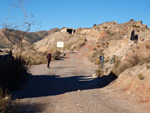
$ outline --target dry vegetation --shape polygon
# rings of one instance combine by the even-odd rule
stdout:
[[[2,113],[6,113],[10,112],[11,113],[12,111],[12,103],[10,93],[11,90],[15,90],[21,87],[21,85],[25,83],[28,77],[28,72],[27,74],[29,66],[28,63],[27,63],[23,60],[17,59],[19,58],[14,58],[10,55],[7,56],[3,57],[5,58],[0,58],[0,112]]]
[[[46,63],[46,57],[44,56],[47,56],[43,53],[35,52],[31,51],[29,52],[25,52],[22,57],[22,59],[24,59],[29,65],[33,65],[44,64]]]
[[[30,50],[31,51],[27,51],[23,53],[22,58],[22,59],[28,63],[30,65],[31,65],[46,64],[47,62],[46,56],[49,52],[50,51],[46,51],[42,53],[43,52],[39,52]],[[52,49],[50,50],[52,55],[52,60],[56,60],[60,58],[60,55],[62,55],[62,51],[61,53],[58,49],[57,51],[57,47],[55,51],[55,49]]]
[[[0,113],[12,113],[13,109],[12,111],[12,105],[11,96],[9,95],[8,94],[7,90],[4,91],[3,88],[0,88]]]
[[[69,50],[74,51],[76,49],[80,49],[86,42],[86,41],[85,37],[78,37],[78,39],[74,41],[69,40],[71,41],[70,42],[66,44],[64,48],[65,50]]]
[[[118,59],[117,59],[113,68],[112,71],[116,76],[118,76],[127,69],[130,68],[131,68],[138,65],[143,65],[145,62],[147,64],[147,68],[149,68],[148,62],[149,64],[150,60],[150,57],[146,58],[142,57],[143,56],[138,56],[138,55],[134,53],[135,54],[132,54],[127,57],[123,60],[122,61]]]

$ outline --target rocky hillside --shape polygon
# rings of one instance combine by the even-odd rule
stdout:
[[[57,32],[52,34],[51,34],[44,38],[44,39],[33,44],[34,48],[38,51],[43,52],[49,51],[53,51],[57,49],[58,49],[57,46],[57,42],[64,42],[64,50],[72,50],[72,51],[76,49],[78,49],[82,46],[83,46],[86,40],[86,36],[77,34],[73,34],[73,35],[67,33],[61,32]]]
[[[33,43],[42,39],[48,35],[58,31],[60,30],[57,28],[52,29],[48,31],[42,31],[34,32],[30,32],[26,33],[25,32],[16,30],[3,28],[3,29],[0,30],[0,47],[9,47],[9,46],[17,44],[20,40],[19,39],[20,35],[24,34],[25,33],[25,34],[23,38],[23,41],[24,45],[29,45]]]
[[[112,86],[121,91],[123,91],[137,99],[141,101],[141,102],[145,102],[150,101],[150,96],[149,92],[150,86],[149,80],[150,80],[149,72],[150,64],[150,30],[147,26],[142,24],[142,21],[134,21],[132,20],[125,23],[119,24],[115,21],[103,23],[99,25],[95,25],[91,28],[77,28],[74,34],[70,34],[66,32],[62,32],[58,29],[53,29],[49,31],[42,31],[31,33],[26,34],[23,40],[24,43],[29,43],[30,47],[23,52],[23,53],[30,62],[39,62],[35,64],[45,63],[45,55],[50,51],[55,52],[56,50],[68,52],[66,51],[79,51],[84,50],[84,53],[80,53],[82,57],[87,57],[91,61],[99,65],[99,56],[104,54],[105,59],[104,68],[100,70],[102,74],[106,76],[112,73],[119,78],[116,81]],[[16,44],[18,40],[14,36],[18,31],[2,29],[0,32],[0,46],[4,46],[12,44]],[[64,49],[57,48],[57,42],[64,42]],[[115,64],[110,64],[110,60],[114,54],[116,58]],[[6,35],[6,30],[10,35],[11,36]]]
[[[83,47],[90,40],[94,40],[93,45],[86,54],[89,59],[90,60],[98,64],[99,60],[99,56],[104,53],[105,59],[105,63],[104,68],[106,72],[106,70],[108,71],[104,74],[109,74],[109,72],[113,72],[118,78],[113,86],[117,88],[126,92],[126,93],[131,95],[142,102],[150,101],[149,90],[150,86],[149,82],[150,76],[149,77],[150,57],[150,28],[147,28],[147,25],[143,25],[141,21],[134,21],[132,20],[122,24],[118,24],[116,21],[103,23],[99,25],[95,25],[91,28],[78,28],[74,34],[63,33],[61,32],[54,33],[48,36],[42,40],[35,43],[34,44],[35,50],[43,52],[52,50],[57,49],[56,46],[57,41],[61,41],[65,42],[65,50],[76,50],[76,51]],[[114,65],[110,65],[109,62],[111,58],[114,54],[116,57],[116,61]]]
[[[121,24],[117,24],[116,22],[112,22],[104,23],[100,25],[94,27],[87,32],[86,29],[81,30],[80,33],[88,34],[92,36],[94,31],[95,36],[99,38],[93,50],[93,52],[89,53],[89,56],[90,60],[95,61],[99,58],[100,54],[104,54],[106,60],[105,65],[105,69],[110,72],[112,71],[118,78],[113,86],[114,87],[123,91],[130,95],[131,95],[136,99],[141,101],[139,102],[145,102],[150,101],[149,90],[150,86],[149,82],[150,78],[149,74],[150,58],[150,51],[149,53],[150,45],[150,28],[147,28],[147,25],[142,25],[142,21],[131,21]],[[111,58],[114,54],[115,55],[117,60],[114,66],[112,67],[109,66],[109,62]],[[134,36],[139,37],[134,40],[132,40],[133,32],[134,30]],[[99,29],[99,34],[98,32]]]
[[[114,55],[115,55],[121,59],[122,59],[126,56],[128,52],[132,51],[134,47],[134,45],[138,44],[141,44],[149,40],[150,40],[150,28],[147,28],[147,25],[143,25],[142,22],[143,21],[129,21],[125,23],[121,24],[116,23],[118,22],[112,21],[114,22],[109,22],[103,23],[99,25],[96,25],[91,28],[78,28],[74,34],[70,34],[62,32],[59,32],[51,34],[46,37],[42,40],[35,43],[34,44],[35,49],[38,51],[43,51],[41,52],[47,51],[53,48],[57,48],[56,47],[58,41],[63,41],[65,45],[65,49],[69,49],[68,48],[73,50],[73,48],[81,48],[77,46],[84,44],[83,43],[83,41],[80,41],[83,39],[88,40],[92,40],[93,37],[96,41],[96,42],[97,43],[93,44],[93,51],[88,53],[88,55],[91,61],[92,61],[99,57],[100,53],[104,53],[105,54],[105,58],[108,59]],[[138,38],[136,44],[134,40],[131,40],[131,34],[134,30],[134,36],[136,35]]]

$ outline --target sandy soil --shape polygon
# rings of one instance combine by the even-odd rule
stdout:
[[[50,70],[46,66],[46,64],[32,66],[31,75],[28,82],[25,84],[23,89],[14,92],[14,96],[19,99],[15,101],[17,101],[18,105],[17,109],[19,113],[149,113],[150,108],[148,103],[141,103],[135,100],[131,97],[125,94],[120,91],[118,91],[111,87],[111,84],[113,84],[114,77],[110,75],[110,76],[99,78],[93,78],[92,75],[97,68],[97,66],[90,62],[84,57],[86,52],[90,50],[85,47],[78,52],[68,52],[65,58],[56,61],[52,61]],[[91,45],[88,42],[86,46]],[[110,86],[108,84],[111,82]]]

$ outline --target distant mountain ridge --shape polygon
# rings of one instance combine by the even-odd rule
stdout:
[[[22,31],[12,29],[8,29],[4,28],[0,30],[0,47],[9,47],[9,46],[17,44],[20,40],[18,39],[20,38],[17,38],[19,34],[23,34],[25,33],[24,37],[23,38],[23,43],[25,43],[28,45],[34,44],[33,43],[38,41],[42,39],[50,34],[52,34],[52,33],[60,31],[60,29],[56,28],[50,29],[52,30],[45,31],[29,32],[26,33]]]

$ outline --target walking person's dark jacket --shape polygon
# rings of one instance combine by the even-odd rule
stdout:
[[[46,57],[48,61],[47,67],[50,68],[49,64],[50,66],[51,57],[51,53],[49,53],[49,55],[48,53]]]
[[[103,68],[104,64],[104,56],[100,56],[99,58],[100,60],[101,68]]]

